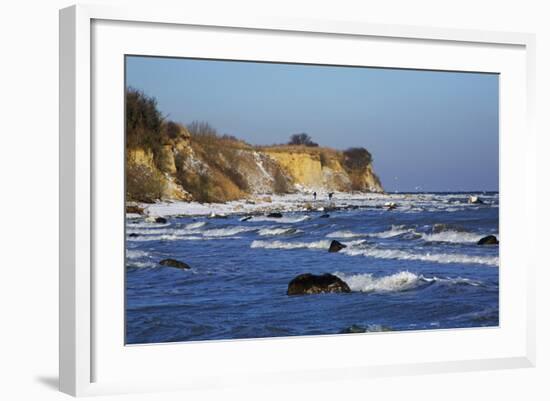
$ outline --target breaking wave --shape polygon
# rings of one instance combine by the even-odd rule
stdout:
[[[353,238],[358,237],[365,236],[368,234],[357,233],[347,230],[340,230],[342,231],[338,231],[332,232],[326,235],[327,238]]]
[[[331,241],[327,240],[323,240],[312,242],[294,242],[272,241],[268,241],[256,240],[251,243],[251,248],[279,249],[298,249],[302,248],[313,249],[328,249]]]
[[[196,222],[194,223],[186,224],[185,229],[190,230],[194,230],[202,227],[206,225],[208,223],[204,222]]]
[[[392,225],[390,229],[382,232],[367,234],[371,237],[382,238],[389,238],[401,235],[408,233],[414,233],[414,230],[410,228],[406,228],[405,226],[401,225]]]
[[[149,253],[144,251],[136,250],[127,250],[126,255],[127,258],[130,259],[137,259],[145,257],[149,255]]]
[[[287,242],[276,240],[272,241],[256,240],[252,242],[250,247],[253,248],[278,249],[298,249],[302,248],[313,249],[321,249],[328,250],[330,246],[331,242],[330,240],[322,240],[311,242]],[[360,244],[365,242],[365,240],[358,240],[345,242],[343,243],[348,246],[352,246]]]
[[[425,241],[430,242],[438,242],[461,243],[476,243],[484,236],[475,233],[454,231],[442,231],[437,233],[425,234],[426,233],[421,234],[421,238]]]
[[[447,264],[457,263],[468,264],[479,264],[498,267],[499,261],[498,255],[494,257],[486,256],[481,256],[458,254],[434,253],[413,253],[405,251],[393,249],[373,248],[345,248],[339,252],[352,256],[355,256],[359,255],[382,259],[395,259],[402,260],[425,261]]]
[[[429,278],[422,275],[418,275],[408,271],[402,271],[388,276],[376,277],[368,273],[364,274],[348,275],[339,272],[333,273],[347,283],[352,291],[361,292],[394,292],[403,291],[438,282],[449,284],[463,284],[475,286],[481,285],[480,282],[461,277],[455,278],[443,278],[435,277]]]
[[[284,235],[293,234],[302,231],[292,227],[282,227],[280,228],[268,228],[260,229],[257,233],[261,236],[271,236]]]
[[[234,226],[236,227],[231,227],[216,229],[212,229],[204,231],[203,235],[207,237],[226,237],[236,235],[236,234],[258,230],[259,227],[254,227]]]
[[[287,217],[276,218],[264,216],[256,216],[252,217],[249,221],[254,222],[260,222],[265,221],[288,224],[297,223],[310,219],[310,217],[306,215],[305,216]]]
[[[338,272],[334,274],[346,282],[352,291],[365,292],[381,292],[402,291],[416,287],[421,284],[429,282],[423,279],[423,277],[407,271],[403,271],[392,275],[379,277],[375,277],[371,274],[364,274],[348,275]]]

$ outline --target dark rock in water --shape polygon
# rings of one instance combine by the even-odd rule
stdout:
[[[246,221],[250,220],[253,216],[247,216],[243,217],[239,220],[243,222]]]
[[[130,237],[137,237],[140,235],[136,233],[131,233],[127,236]]]
[[[163,224],[167,223],[167,219],[162,217],[156,217],[155,219],[155,223],[159,223]]]
[[[331,215],[324,213],[326,214],[321,215],[320,218],[329,218],[330,216]]]
[[[287,295],[302,295],[309,294],[332,293],[347,293],[351,292],[349,286],[341,279],[331,274],[315,275],[309,273],[303,274],[296,277],[288,284]]]
[[[480,245],[495,245],[499,244],[499,242],[497,238],[493,235],[489,235],[480,239],[477,244]]]
[[[141,207],[137,205],[126,205],[126,213],[138,214],[141,215],[144,213],[144,209]]]
[[[369,325],[366,327],[354,324],[353,325],[339,332],[339,334],[352,334],[356,333],[375,332],[385,332],[392,331],[394,330],[390,327],[381,325]]]
[[[347,334],[360,333],[364,333],[368,330],[366,328],[358,325],[353,325],[345,329],[340,331],[339,334]]]
[[[159,262],[160,265],[177,268],[182,269],[190,269],[191,267],[185,263],[174,259],[164,259]]]
[[[328,252],[338,252],[343,249],[347,247],[347,245],[343,244],[336,240],[333,240],[330,245]]]
[[[272,218],[281,218],[284,216],[281,213],[277,212],[272,212],[274,213],[269,213],[267,216],[267,217]]]

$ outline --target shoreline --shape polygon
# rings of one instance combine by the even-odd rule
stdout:
[[[394,209],[402,211],[443,210],[453,211],[458,208],[473,207],[498,207],[499,192],[476,192],[487,202],[483,205],[469,204],[467,196],[475,192],[454,193],[385,193],[363,192],[334,192],[333,199],[320,198],[314,199],[311,193],[302,192],[293,194],[278,195],[264,194],[249,198],[221,203],[201,203],[194,201],[162,201],[151,204],[139,202],[126,202],[127,206],[133,205],[143,209],[143,213],[126,213],[126,218],[161,217],[225,217],[230,215],[237,216],[252,216],[273,213],[294,213],[298,212],[313,213],[325,213],[338,210],[375,209],[384,209],[390,212]],[[327,197],[323,192],[322,196]]]

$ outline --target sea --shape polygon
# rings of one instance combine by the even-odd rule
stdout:
[[[164,214],[166,222],[135,216],[127,217],[125,282],[126,344],[132,344],[344,334],[349,335],[372,332],[414,330],[435,330],[499,326],[499,245],[477,245],[482,236],[499,235],[499,197],[497,192],[464,193],[421,193],[378,195],[362,194],[350,196],[336,193],[332,199],[313,199],[311,194],[278,199],[271,204],[271,211],[281,211],[282,217],[267,217],[267,212],[246,208],[247,203],[234,204],[227,214],[217,214],[215,205],[210,205],[211,215],[185,215],[185,203],[176,204],[177,214]],[[302,273],[335,274],[349,285],[351,292],[288,296],[286,292],[290,281]],[[189,264],[190,269],[181,269],[160,265],[160,261],[168,257]],[[327,252],[332,239],[340,242],[347,247],[336,253]],[[484,203],[474,204],[468,202],[469,195],[476,195]]]

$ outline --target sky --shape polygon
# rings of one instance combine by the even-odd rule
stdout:
[[[498,135],[498,74],[493,74],[331,66],[126,56],[126,84],[155,98],[162,114],[169,119],[186,125],[195,120],[208,122],[221,134],[230,134],[254,144],[262,145],[287,142],[293,133],[308,133],[319,145],[343,150],[350,147],[366,147],[374,158],[374,168],[387,192],[498,190],[499,144]]]

